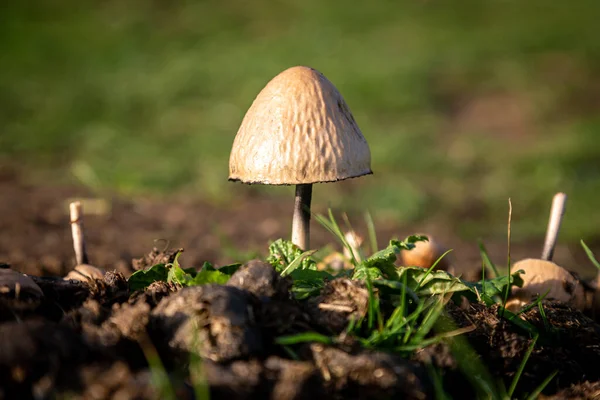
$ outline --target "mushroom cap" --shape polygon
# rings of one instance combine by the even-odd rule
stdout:
[[[448,250],[436,240],[429,235],[423,234],[419,234],[419,235],[428,237],[429,241],[419,241],[414,243],[415,247],[410,250],[402,250],[400,254],[399,261],[402,266],[415,266],[428,269]],[[436,269],[449,271],[451,265],[450,254],[446,254],[436,265]]]
[[[84,282],[93,279],[103,279],[106,272],[103,270],[94,266],[87,264],[79,264],[62,279],[67,280],[75,280]]]
[[[10,269],[0,269],[0,294],[11,294],[17,297],[24,294],[34,298],[40,298],[44,296],[43,292],[41,289],[29,276]]]
[[[229,165],[229,180],[276,185],[291,185],[338,181],[363,175],[372,174],[370,149],[343,97],[335,87],[323,74],[309,67],[297,66],[283,71],[269,82],[257,96],[244,118],[233,143]]]
[[[544,299],[549,300],[553,300],[566,303],[578,309],[583,310],[585,306],[585,295],[584,288],[580,282],[567,270],[552,262],[538,259],[524,259],[514,264],[511,268],[511,274],[521,269],[526,273],[521,275],[523,281],[523,288],[514,288],[511,298],[506,306],[510,311],[517,310],[522,306],[528,303],[536,297],[544,294],[549,291]]]

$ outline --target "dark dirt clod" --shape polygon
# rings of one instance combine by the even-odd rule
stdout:
[[[559,400],[563,399],[580,400],[595,400],[600,399],[600,382],[592,382],[586,381],[579,384],[573,385],[565,389],[560,391],[554,395],[548,396],[540,395],[540,400]]]
[[[159,335],[161,341],[166,342],[172,351],[183,353],[194,352],[206,358],[216,361],[226,361],[241,357],[261,354],[263,350],[262,334],[256,326],[253,296],[239,289],[230,286],[212,285],[205,285],[185,288],[161,301],[152,313],[152,326],[155,335]]]
[[[210,360],[204,362],[202,367],[204,371],[205,377],[210,386],[211,398],[234,400],[260,398],[258,395],[263,373],[263,367],[261,361],[255,359],[250,361],[243,360],[236,361],[226,364],[217,363]]]
[[[167,249],[161,251],[154,247],[151,252],[138,259],[132,259],[132,266],[134,270],[139,270],[143,269],[159,264],[166,264],[173,263],[177,254],[184,251],[183,248],[169,250]]]
[[[90,295],[90,288],[86,283],[70,280],[66,281],[61,278],[51,277],[42,277],[30,276],[42,290],[44,293],[45,300],[36,311],[37,315],[42,315],[48,319],[56,321],[60,320],[65,313],[80,306],[87,300]]]
[[[152,283],[142,291],[137,291],[129,298],[128,302],[132,304],[141,301],[148,303],[151,307],[155,307],[161,300],[171,294],[176,292],[181,289],[181,285],[171,282],[160,281],[156,281]]]
[[[150,306],[143,302],[139,302],[133,305],[127,303],[119,304],[115,304],[109,317],[99,325],[93,324],[83,323],[81,327],[86,341],[99,350],[117,346],[123,342],[141,342],[146,340],[148,321],[149,323]]]
[[[272,301],[267,303],[263,303],[258,309],[256,314],[256,318],[263,332],[263,335],[272,338],[283,335],[288,335],[312,330],[310,318],[300,305],[294,301]]]
[[[102,280],[98,279],[92,279],[86,282],[90,288],[90,294],[93,298],[97,299],[106,304],[111,304],[117,302],[121,302],[126,301],[129,297],[129,288],[127,280],[122,273],[114,271],[107,271]]]
[[[336,393],[337,397],[346,399],[353,398],[359,399],[374,398],[380,399],[391,398],[426,399],[430,395],[427,380],[421,367],[404,359],[385,353],[379,352],[361,351],[356,354],[350,354],[339,349],[319,344],[311,344],[311,348],[314,360],[329,388]]]
[[[232,275],[227,284],[227,285],[243,289],[253,294],[263,301],[271,299],[285,300],[289,298],[289,290],[292,283],[289,278],[284,278],[274,269],[272,265],[258,260],[252,260],[244,265]]]
[[[545,393],[554,393],[565,386],[580,383],[586,380],[600,380],[600,372],[596,367],[600,361],[600,350],[597,345],[600,341],[600,326],[580,312],[560,303],[542,302],[546,317],[547,328],[539,309],[535,307],[523,314],[523,318],[533,324],[540,331],[540,336],[525,368],[519,383],[519,390],[530,392],[539,386],[545,378],[558,371],[557,375],[546,388]],[[530,336],[511,323],[498,317],[498,307],[489,307],[479,304],[471,304],[466,311],[450,305],[449,313],[459,326],[475,325],[476,329],[466,334],[472,347],[482,358],[483,363],[493,375],[504,380],[509,385],[533,339]]]
[[[346,327],[352,318],[356,320],[364,317],[367,311],[369,294],[364,283],[343,278],[338,278],[326,283],[320,295],[308,301],[307,311],[314,322],[327,331],[334,334],[340,334]]]
[[[73,330],[55,323],[38,319],[33,319],[21,322],[6,322],[0,325],[0,381],[0,398],[29,398],[34,394],[41,398],[45,398],[55,384],[65,383],[72,379],[72,368],[84,359],[88,353],[86,347],[81,338]]]
[[[327,394],[325,390],[323,378],[318,370],[311,362],[286,360],[275,356],[271,356],[265,362],[265,376],[271,388],[270,399],[292,400],[301,399],[313,399],[324,398]]]
[[[65,398],[76,400],[100,400],[109,399],[120,400],[131,399],[148,400],[161,399],[162,395],[155,387],[151,385],[152,377],[150,370],[144,370],[136,373],[131,370],[126,363],[119,361],[112,363],[99,363],[87,366],[81,370],[81,383],[83,390],[79,393],[66,391]]]

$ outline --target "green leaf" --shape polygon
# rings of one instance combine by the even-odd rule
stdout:
[[[286,276],[296,270],[301,266],[303,261],[308,257],[309,257],[317,251],[315,250],[311,250],[304,252],[298,256],[282,271],[281,272],[281,276]],[[305,270],[309,270],[311,269],[307,269]]]
[[[386,248],[377,252],[367,259],[357,265],[352,279],[357,279],[364,280],[367,274],[371,280],[383,278],[395,280],[399,280],[399,276],[395,264],[397,257],[401,250],[410,250],[415,247],[414,243],[418,241],[428,240],[426,236],[413,235],[408,237],[403,241],[393,239]]]
[[[212,263],[208,262],[204,262],[202,267],[201,267],[200,271],[218,271],[228,275],[232,275],[234,273],[240,268],[242,264],[238,263],[231,264],[219,267],[215,267]],[[188,272],[187,268],[185,271]]]
[[[522,270],[518,270],[511,274],[497,277],[496,278],[483,280],[476,283],[466,282],[462,282],[469,287],[472,292],[491,299],[497,296],[502,296],[508,285],[522,287],[523,281],[520,275],[525,272]]]
[[[453,276],[446,272],[441,270],[433,271],[429,271],[423,268],[417,267],[397,267],[398,276],[402,278],[406,275],[407,286],[420,296],[424,296],[438,294],[443,294],[468,290],[472,289],[458,278]]]
[[[280,273],[286,269],[293,261],[303,254],[303,251],[297,246],[290,241],[279,239],[269,245],[269,255],[266,260]],[[316,270],[317,268],[315,261],[308,257],[303,258],[299,267],[301,269],[311,269]]]
[[[157,264],[145,270],[139,270],[135,272],[129,277],[128,282],[130,290],[131,292],[144,289],[151,284],[156,281],[167,281],[169,270],[164,264]]]
[[[183,286],[193,286],[213,283],[220,284],[224,284],[229,280],[230,275],[214,268],[211,263],[205,262],[203,265],[201,270],[197,272],[193,269],[182,269],[178,260],[181,253],[178,253],[175,257],[174,262],[165,266],[170,268],[168,272],[167,281],[182,285]]]
[[[330,337],[320,334],[316,332],[306,332],[293,335],[286,336],[282,336],[275,339],[275,342],[280,345],[291,345],[300,343],[315,342],[326,344],[333,344],[334,340]]]
[[[213,264],[207,261],[205,261],[200,269],[202,271],[214,271],[218,270],[213,266]]]
[[[191,286],[207,284],[215,283],[216,284],[226,284],[230,277],[229,275],[217,270],[218,271],[201,271],[197,273],[195,277],[191,280],[187,282],[187,286]]]
[[[580,241],[580,242],[586,254],[592,263],[596,268],[600,270],[600,264],[596,259],[593,253],[583,240]]]
[[[232,275],[243,265],[240,263],[233,263],[235,264],[231,264],[223,266],[222,266],[217,269],[218,271],[231,276]]]
[[[297,300],[302,300],[317,294],[321,291],[327,281],[332,279],[335,277],[325,271],[313,270],[308,269],[304,270],[296,269],[290,275],[293,280],[293,285],[291,291]]]

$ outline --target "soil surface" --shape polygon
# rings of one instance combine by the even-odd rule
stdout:
[[[293,199],[266,197],[240,187],[240,198],[221,206],[188,197],[181,197],[165,199],[145,197],[130,198],[114,197],[102,199],[99,205],[84,206],[84,229],[89,257],[94,265],[128,274],[134,270],[134,260],[147,253],[149,248],[185,248],[181,261],[187,267],[199,267],[205,261],[223,265],[265,255],[270,241],[289,237]],[[95,198],[94,194],[82,187],[33,185],[24,181],[15,170],[0,168],[0,262],[9,263],[12,268],[28,274],[65,276],[75,264],[68,213],[68,201],[75,199]],[[424,221],[418,225],[404,226],[390,220],[375,221],[379,248],[385,247],[391,238],[402,238],[415,233],[433,234],[437,241],[453,251],[449,255],[456,272],[470,278],[478,275],[482,266],[477,242],[464,240],[454,234],[452,227],[436,225],[436,221]],[[555,251],[554,262],[585,277],[591,276],[596,272],[578,243],[560,243]],[[525,258],[538,257],[542,247],[543,238],[529,243],[512,243],[511,256],[513,261]],[[314,249],[333,243],[335,249],[342,250],[337,240],[314,220],[311,226],[311,243]],[[498,266],[506,265],[506,241],[482,237],[491,258]],[[353,226],[360,235],[367,239],[367,232],[362,215],[348,215]],[[596,254],[600,254],[600,241],[587,243]],[[326,205],[313,204],[313,211],[326,214]],[[353,182],[340,183],[352,186]],[[342,221],[341,215],[337,214],[338,221]]]
[[[533,340],[530,333],[498,316],[498,310],[478,304],[448,304],[444,316],[453,329],[465,328],[462,334],[416,351],[408,357],[363,348],[343,331],[350,318],[365,315],[369,297],[362,283],[340,279],[328,282],[319,296],[303,302],[295,301],[289,293],[290,283],[261,261],[249,262],[224,285],[208,285],[186,288],[158,281],[143,291],[130,293],[126,278],[136,268],[172,260],[175,248],[184,247],[183,267],[198,266],[207,260],[217,264],[248,260],[248,254],[232,253],[231,248],[266,251],[268,241],[287,236],[290,204],[261,197],[246,196],[226,209],[193,199],[147,200],[110,199],[110,211],[85,216],[85,231],[91,263],[109,270],[104,279],[85,282],[61,280],[74,264],[68,217],[68,199],[91,196],[82,188],[30,186],[16,176],[8,173],[0,178],[0,264],[0,278],[19,283],[0,292],[0,399],[21,398],[123,399],[202,398],[207,393],[215,399],[392,398],[431,399],[441,387],[455,399],[474,398],[478,395],[470,379],[482,364],[494,381],[508,388]],[[556,374],[542,393],[545,398],[600,398],[600,324],[563,304],[545,302],[542,314],[536,306],[523,316],[541,333],[514,393],[519,399],[532,392],[550,376]],[[477,245],[462,243],[448,236],[439,239],[455,249],[457,270],[467,273],[480,267]],[[313,330],[336,338],[335,344],[311,343],[282,346],[275,338]],[[389,237],[427,231],[428,225],[411,230],[384,223],[377,225],[382,246]],[[333,242],[332,237],[322,229],[313,229],[315,248]],[[513,247],[514,259],[531,256],[528,243]],[[502,260],[504,249],[501,244],[488,244],[492,256]],[[573,265],[580,264],[563,249],[556,252]],[[33,281],[24,281],[9,271],[27,272]]]
[[[453,332],[463,328],[462,334],[420,349],[405,357],[380,350],[362,348],[355,339],[344,333],[350,318],[366,315],[367,301],[364,283],[340,278],[328,281],[321,295],[300,303],[290,296],[290,281],[280,276],[270,265],[260,261],[250,261],[235,273],[226,285],[213,284],[183,288],[163,282],[155,282],[143,291],[130,294],[125,276],[117,272],[108,272],[104,279],[86,282],[46,277],[31,277],[41,290],[40,296],[29,297],[3,291],[0,296],[0,399],[20,398],[125,399],[197,398],[236,399],[268,398],[275,399],[347,399],[384,398],[433,399],[440,388],[453,398],[475,398],[486,393],[475,389],[472,378],[486,369],[491,383],[508,388],[534,339],[525,329],[500,317],[497,308],[475,303],[459,305],[449,301],[437,332]],[[523,317],[539,331],[540,335],[515,389],[515,397],[520,398],[535,391],[549,376],[554,376],[542,394],[547,398],[597,398],[600,393],[600,348],[600,325],[579,312],[559,303],[545,302],[543,316],[537,306],[525,313]],[[336,338],[333,343],[309,342],[283,345],[276,338],[308,331],[318,332]]]

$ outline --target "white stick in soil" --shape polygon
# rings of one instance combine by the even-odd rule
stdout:
[[[82,205],[80,201],[77,201],[70,203],[70,219],[74,249],[76,257],[76,265],[89,264],[89,260],[86,252],[85,243],[83,232],[82,209]]]
[[[541,258],[543,260],[550,261],[552,260],[561,224],[565,210],[567,197],[565,193],[557,193],[553,199],[544,245]]]

